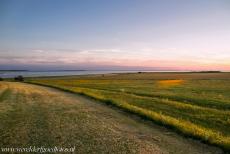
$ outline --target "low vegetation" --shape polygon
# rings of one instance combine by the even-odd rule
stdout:
[[[118,119],[115,118],[104,118],[103,115],[108,115],[110,112],[91,103],[88,103],[83,100],[80,102],[78,96],[74,97],[70,95],[41,87],[14,82],[7,83],[3,81],[0,85],[0,153],[4,153],[1,149],[12,148],[27,148],[31,146],[38,148],[42,147],[45,148],[54,148],[54,147],[67,149],[70,151],[76,150],[72,153],[86,154],[84,153],[118,153],[122,151],[126,153],[144,153],[146,152],[151,153],[154,147],[145,140],[138,140],[138,138],[133,138],[130,134],[129,136],[122,132],[124,125],[118,126]],[[53,152],[41,151],[41,153],[55,153]],[[116,116],[122,119],[125,116],[117,115]],[[7,153],[19,153],[21,152],[12,152],[8,151]],[[63,150],[56,153],[66,153]],[[117,125],[115,127],[111,124],[112,122]],[[132,126],[128,120],[125,121]],[[110,131],[117,129],[116,132]],[[25,151],[21,153],[26,153]],[[110,124],[109,122],[112,119]]]
[[[24,81],[24,77],[20,75],[18,76],[17,76],[13,79],[18,82],[23,82]]]
[[[0,147],[0,153],[4,153],[2,149],[7,153],[20,153],[20,152],[6,152],[6,149],[35,147],[52,148],[56,147],[61,151],[55,151],[58,153],[64,153],[61,148],[67,149],[79,154],[92,153],[132,153],[130,154],[140,153],[169,154],[167,153],[185,154],[183,153],[192,154],[196,153],[199,154],[208,153],[223,154],[222,150],[218,148],[200,143],[193,140],[188,140],[178,135],[167,129],[157,126],[152,123],[146,123],[136,117],[131,117],[125,113],[101,104],[97,101],[75,94],[71,94],[51,88],[16,82],[6,82],[4,81],[0,83]],[[42,150],[41,153],[55,153]],[[139,108],[132,108],[135,110],[139,111]]]
[[[82,76],[62,77],[34,78],[28,79],[28,82],[49,86],[76,93],[80,93],[107,103],[108,104],[112,104],[129,112],[137,114],[154,122],[171,128],[182,134],[199,139],[204,142],[218,146],[226,150],[230,150],[230,73],[219,73],[217,72],[209,73],[145,73],[130,74],[119,74],[97,75]]]

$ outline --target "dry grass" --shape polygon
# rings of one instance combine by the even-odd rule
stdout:
[[[152,153],[156,154],[169,153],[192,153],[221,153],[220,149],[212,147],[183,138],[163,128],[159,128],[148,124],[143,124],[143,121],[133,118],[128,117],[125,113],[109,108],[99,103],[87,98],[58,91],[54,89],[38,86],[20,83],[11,82],[1,82],[0,91],[4,91],[0,95],[1,100],[0,103],[4,109],[0,107],[0,147],[27,147],[31,146],[44,147],[76,147],[75,153]],[[178,120],[150,111],[125,103],[109,102],[122,108],[146,117],[152,117],[161,122],[179,122]],[[108,102],[103,94],[99,95],[92,91],[84,89],[85,94]]]
[[[182,80],[161,80],[157,82],[159,83],[159,85],[163,87],[169,87],[167,88],[180,85],[184,83],[186,81]]]

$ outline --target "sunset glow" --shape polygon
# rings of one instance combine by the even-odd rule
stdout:
[[[230,2],[226,0],[206,0],[182,1],[178,0],[174,1],[134,1],[130,0],[124,1],[107,1],[103,0],[95,1],[56,1],[48,0],[43,3],[38,1],[22,0],[20,4],[13,0],[4,0],[0,2],[1,9],[0,16],[0,69],[55,69],[59,68],[64,69],[105,69],[109,70],[114,69],[173,70],[215,70],[230,71]]]

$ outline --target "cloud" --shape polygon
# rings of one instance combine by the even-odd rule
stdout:
[[[31,51],[34,51],[32,52],[44,53],[46,51],[44,50],[36,49]]]
[[[41,65],[77,65],[90,64],[101,65],[105,65],[112,66],[110,65],[129,66],[155,67],[170,67],[185,68],[204,67],[209,67],[213,66],[217,67],[221,69],[221,65],[226,68],[230,67],[230,52],[210,52],[206,51],[202,52],[198,55],[191,52],[173,52],[179,50],[175,48],[153,48],[147,47],[140,49],[121,49],[117,48],[103,49],[75,49],[77,50],[69,49],[27,49],[20,51],[16,52],[10,51],[0,53],[0,64],[21,64],[28,65],[32,64]]]

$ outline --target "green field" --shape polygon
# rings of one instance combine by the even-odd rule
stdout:
[[[216,145],[226,150],[230,150],[230,73],[142,73],[130,74],[125,74],[90,75],[82,76],[57,77],[37,78],[31,78],[27,80],[30,82],[50,86],[77,93],[83,94],[104,102],[114,105],[125,110],[126,111],[137,114],[145,118],[152,120],[156,123],[169,127],[186,136],[190,136],[201,140],[210,144]]]
[[[137,153],[143,154],[143,153],[166,154],[172,153],[181,154],[187,153],[188,154],[223,154],[222,150],[218,148],[204,144],[194,140],[189,140],[175,133],[170,130],[156,125],[149,121],[144,120],[136,116],[129,116],[131,115],[118,109],[109,107],[99,102],[77,94],[73,94],[65,92],[52,88],[23,83],[0,81],[0,88],[0,153],[26,153],[28,152],[10,151],[6,149],[17,148],[27,148],[31,146],[38,148],[42,147],[47,149],[56,147],[60,149],[56,153],[75,153],[79,154],[106,153],[128,153],[132,154]],[[41,150],[42,153],[55,153]],[[64,152],[63,149],[66,149],[70,152]],[[38,152],[30,152],[33,153],[40,153]]]

